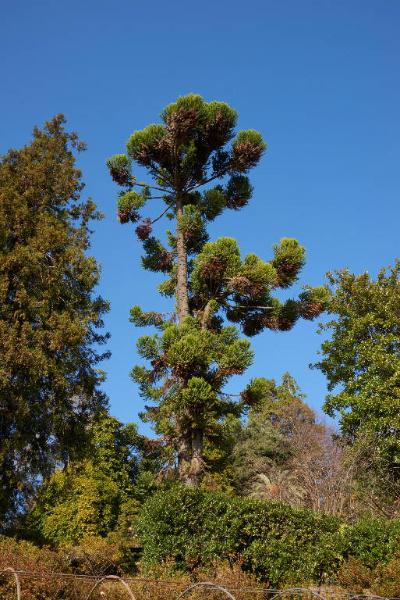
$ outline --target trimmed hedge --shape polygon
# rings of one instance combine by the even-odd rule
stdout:
[[[261,580],[267,582],[274,587],[291,584],[330,581],[334,580],[340,566],[348,557],[353,556],[368,568],[388,562],[396,553],[400,539],[400,522],[368,519],[351,526],[342,523],[336,518],[303,509],[295,509],[282,503],[261,501],[249,498],[232,498],[223,494],[177,486],[155,493],[143,506],[138,519],[138,532],[143,548],[141,567],[149,572],[163,563],[170,563],[174,570],[190,571],[211,566],[222,560],[227,560],[231,563],[240,561],[244,569],[253,573]]]

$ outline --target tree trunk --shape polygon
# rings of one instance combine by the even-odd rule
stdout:
[[[191,445],[190,440],[182,435],[179,442],[178,451],[178,466],[179,480],[187,486],[191,487],[190,471],[191,455]]]
[[[203,462],[202,458],[203,448],[203,432],[196,430],[181,439],[178,453],[179,471],[179,478],[187,487],[197,487],[200,482],[200,476],[203,469]],[[180,230],[179,221],[183,214],[182,198],[178,192],[176,199],[176,210],[177,226],[176,233],[177,255],[177,283],[176,288],[177,310],[180,324],[189,314],[188,293],[188,279],[186,243],[184,237],[184,232]]]
[[[192,448],[190,466],[189,473],[190,477],[190,481],[189,485],[193,487],[197,487],[200,482],[200,477],[203,470],[203,432],[200,430],[194,430],[192,434]]]
[[[177,194],[176,203],[177,231],[176,229],[177,257],[177,284],[176,289],[177,307],[179,322],[189,315],[188,297],[187,264],[187,255],[186,244],[183,233],[180,229],[179,225],[179,221],[183,214],[182,200],[179,194]]]
[[[179,445],[178,456],[178,469],[180,481],[189,487],[197,487],[200,483],[200,479],[203,468],[203,432],[200,430],[194,430],[190,439],[182,437]]]

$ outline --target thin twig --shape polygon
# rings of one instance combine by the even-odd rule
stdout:
[[[224,170],[226,171],[221,172],[203,180],[203,181],[195,185],[187,187],[187,191],[189,191],[195,189],[212,181],[216,179],[218,179],[224,176],[228,173],[228,169]]]
[[[164,192],[169,193],[170,193],[170,190],[163,188],[158,187],[148,184],[136,182],[132,183],[133,186],[139,186],[145,188],[153,189]]]
[[[171,209],[171,205],[168,205],[166,209],[157,217],[151,221],[151,224],[153,224],[163,217],[168,211],[169,210]]]

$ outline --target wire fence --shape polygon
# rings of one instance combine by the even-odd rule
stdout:
[[[351,593],[338,590],[334,588],[292,588],[276,589],[257,587],[238,587],[205,581],[198,582],[188,585],[178,581],[113,575],[81,575],[69,573],[45,572],[32,572],[7,567],[0,570],[0,600],[7,600],[120,600],[148,600],[152,599],[171,600],[226,600],[249,600],[255,597],[266,600],[400,600],[400,598]]]

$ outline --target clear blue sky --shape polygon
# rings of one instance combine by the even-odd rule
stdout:
[[[112,359],[104,366],[109,376],[104,387],[110,398],[112,412],[123,421],[134,420],[142,405],[128,372],[136,360],[135,341],[139,332],[128,321],[129,308],[135,303],[149,309],[161,306],[154,293],[158,277],[140,270],[140,248],[131,228],[119,225],[115,215],[116,188],[105,169],[105,157],[122,151],[131,132],[157,120],[161,108],[176,97],[191,91],[202,94],[207,100],[225,100],[239,111],[239,127],[260,129],[270,147],[252,177],[255,188],[254,200],[240,213],[231,212],[213,225],[212,236],[227,235],[239,238],[243,252],[254,251],[267,259],[272,245],[283,236],[296,237],[306,246],[308,261],[300,282],[319,285],[328,270],[347,267],[357,273],[366,270],[373,274],[400,254],[398,245],[400,173],[399,156],[400,126],[400,0],[244,0],[162,1],[48,0],[1,2],[0,28],[1,68],[0,153],[28,142],[32,126],[62,111],[70,124],[88,144],[88,150],[80,161],[89,193],[106,215],[104,222],[96,224],[92,249],[103,268],[101,292],[113,306],[105,322],[111,334]],[[304,322],[288,333],[264,332],[253,341],[257,359],[245,379],[257,375],[279,378],[286,369],[297,379],[313,408],[320,408],[326,391],[324,376],[307,368],[315,359],[321,340],[314,323]],[[243,382],[237,381],[231,385],[239,389]]]

